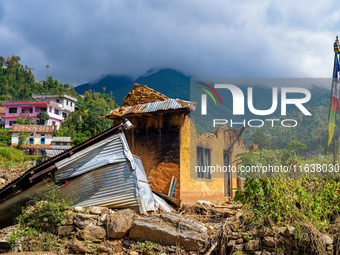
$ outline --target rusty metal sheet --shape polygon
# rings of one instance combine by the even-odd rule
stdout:
[[[113,116],[123,116],[129,114],[133,114],[150,113],[160,111],[164,111],[174,109],[188,109],[191,111],[195,110],[196,106],[196,102],[191,102],[178,99],[166,99],[168,100],[161,101],[151,102],[143,104],[138,104],[133,106],[123,107],[113,110],[106,116],[108,117],[112,115]]]

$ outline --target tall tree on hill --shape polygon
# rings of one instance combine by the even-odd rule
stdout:
[[[259,149],[269,149],[270,147],[270,142],[268,138],[259,130],[256,130],[251,137],[251,142],[257,144]]]
[[[45,125],[45,124],[49,119],[50,118],[48,114],[44,111],[40,111],[37,116],[39,119],[39,125]]]

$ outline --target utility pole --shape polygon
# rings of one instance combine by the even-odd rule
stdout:
[[[49,65],[46,65],[47,72],[46,73],[46,86],[48,90],[48,82],[49,76],[48,71]]]

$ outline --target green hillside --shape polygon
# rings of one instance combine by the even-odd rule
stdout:
[[[97,81],[92,83],[88,83],[77,86],[75,89],[78,93],[83,94],[87,90],[91,89],[92,91],[103,92],[103,87],[106,87],[105,93],[110,94],[112,90],[115,100],[120,105],[126,95],[133,87],[133,83],[138,83],[149,87],[166,95],[171,98],[179,98],[185,100],[189,100],[190,94],[189,83],[190,85],[190,77],[187,76],[173,69],[161,69],[156,71],[154,70],[150,70],[145,74],[137,79],[133,81],[130,77],[124,76],[107,75],[102,77]]]

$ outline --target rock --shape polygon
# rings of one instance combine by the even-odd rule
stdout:
[[[139,255],[139,253],[134,251],[130,251],[129,254],[130,255]]]
[[[273,231],[269,228],[265,227],[262,227],[258,229],[258,235],[259,237],[272,236],[274,235]]]
[[[128,234],[132,226],[134,215],[135,217],[135,212],[130,209],[125,209],[123,210],[117,211],[117,212],[111,215],[109,215],[107,224],[108,234],[110,238],[121,238]]]
[[[76,213],[74,220],[74,224],[79,228],[83,228],[88,225],[96,225],[98,216],[96,215],[91,215],[79,213],[77,215]]]
[[[95,253],[92,251],[81,243],[81,242],[76,239],[75,239],[71,247],[73,251],[83,253]]]
[[[133,243],[135,243],[133,241],[129,240],[123,240],[123,242],[122,242],[124,246],[128,247]]]
[[[71,234],[74,229],[74,226],[72,225],[70,226],[59,226],[58,230],[58,234],[61,236],[67,236]]]
[[[106,210],[107,212],[107,208],[106,207],[92,206],[90,208],[89,206],[89,211],[92,215],[93,214],[99,215],[105,212]]]
[[[261,254],[262,255],[271,255],[271,253],[265,250],[263,250]]]
[[[107,214],[105,213],[101,215],[99,219],[100,222],[105,222],[106,218],[107,218]]]
[[[235,251],[243,251],[244,249],[244,244],[239,244],[235,246]]]
[[[323,234],[321,237],[322,241],[326,246],[334,244],[333,243],[333,239],[329,236],[327,234]]]
[[[236,243],[239,244],[243,243],[243,239],[241,238],[240,238],[236,240]]]
[[[333,251],[333,246],[332,245],[328,245],[326,249],[328,251]]]
[[[294,226],[289,226],[285,229],[284,234],[285,236],[290,237],[293,235],[295,228]]]
[[[80,206],[77,206],[73,208],[75,212],[81,212],[85,209],[84,208]]]
[[[259,249],[260,247],[259,240],[251,240],[245,244],[245,250],[248,251],[253,252]]]
[[[276,246],[276,242],[274,238],[273,237],[265,236],[262,241],[263,241],[264,244],[269,247],[274,247]]]
[[[233,252],[232,255],[247,255],[247,253],[243,251],[235,251],[237,252]]]
[[[236,240],[239,239],[239,233],[235,232],[233,232],[232,231],[231,236],[227,237],[232,240]]]
[[[260,251],[255,251],[255,253],[253,254],[257,255],[261,255],[263,253]]]
[[[288,253],[295,249],[295,242],[290,238],[282,236],[281,235],[278,241],[278,246],[279,248],[283,248],[284,249],[286,253]]]
[[[101,245],[97,247],[98,252],[99,251],[108,253],[112,251],[112,249],[103,245]]]
[[[64,225],[73,225],[74,221],[74,216],[75,216],[74,212],[70,210],[65,210],[67,211],[64,211],[65,218],[62,220],[61,224]]]
[[[133,239],[139,239],[155,241],[164,245],[182,245],[185,249],[189,251],[196,250],[200,250],[204,248],[207,242],[208,237],[207,232],[207,228],[200,222],[196,220],[186,218],[182,216],[176,214],[166,213],[162,213],[164,214],[151,215],[147,217],[135,220],[132,227],[130,231],[129,237]]]
[[[234,248],[236,245],[236,241],[234,240],[230,240],[227,244],[227,248],[232,249],[230,250],[234,249]]]
[[[253,237],[251,233],[250,232],[246,232],[242,234],[242,236],[243,240],[247,242],[248,241],[253,239]]]
[[[106,234],[106,232],[104,228],[99,226],[89,225],[87,225],[84,229],[80,230],[79,231],[79,237],[85,240],[96,241],[100,240],[105,238]]]

